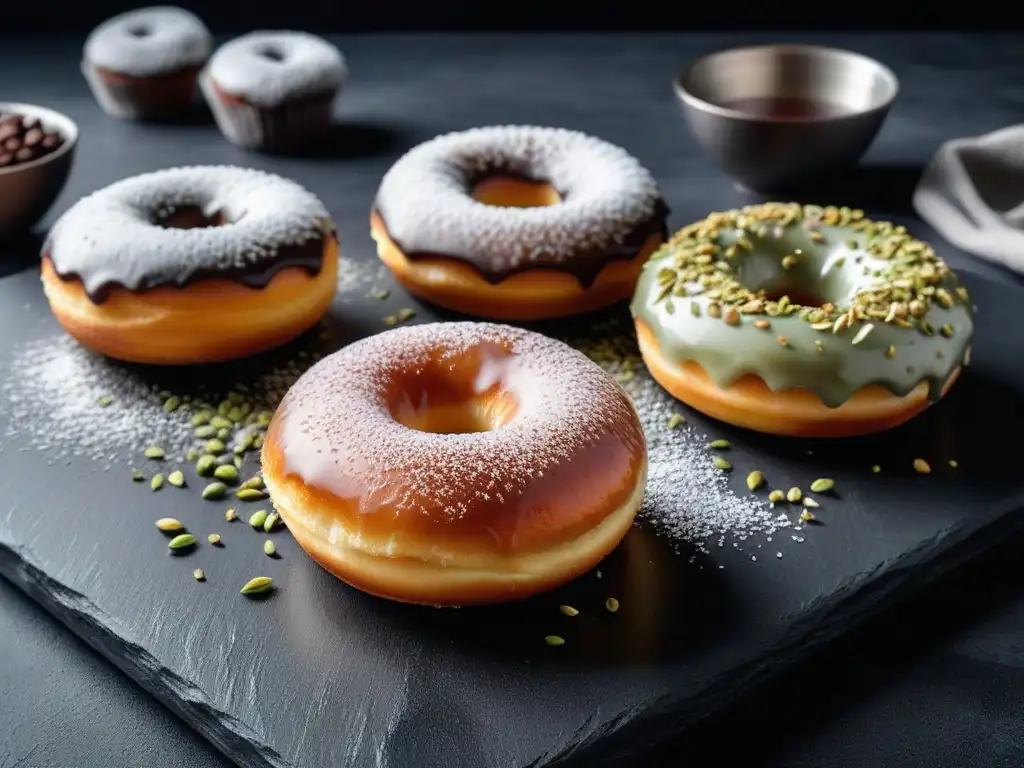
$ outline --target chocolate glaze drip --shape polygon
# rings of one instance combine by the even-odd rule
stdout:
[[[589,288],[603,269],[612,261],[633,259],[652,235],[660,235],[663,240],[668,240],[667,217],[670,211],[666,203],[659,198],[650,217],[635,227],[621,243],[614,243],[609,246],[579,251],[569,260],[557,260],[553,254],[543,253],[516,268],[501,270],[493,268],[466,254],[419,251],[407,252],[400,242],[392,238],[408,259],[412,261],[427,259],[449,259],[461,262],[475,269],[489,284],[496,285],[515,274],[541,269],[547,269],[570,274],[577,280],[583,289]],[[378,207],[375,212],[386,225],[386,220]]]
[[[143,270],[139,270],[132,279],[113,279],[103,282],[94,290],[86,292],[93,304],[101,304],[108,298],[113,287],[122,287],[133,292],[141,292],[159,287],[171,287],[182,289],[205,279],[220,278],[227,279],[254,289],[263,289],[282,270],[292,267],[302,268],[312,277],[317,276],[323,267],[325,237],[338,240],[337,232],[333,227],[328,235],[311,239],[304,243],[279,246],[272,261],[264,261],[239,267],[214,269],[198,268],[179,274],[175,279],[155,280]],[[50,242],[44,244],[42,256],[50,261],[58,277],[65,281],[76,279],[85,284],[82,273],[61,270],[58,258],[54,258]]]

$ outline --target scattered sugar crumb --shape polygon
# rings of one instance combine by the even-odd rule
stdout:
[[[388,271],[385,265],[377,259],[369,260],[354,260],[343,255],[340,259],[337,284],[337,293],[336,300],[346,304],[354,300],[370,294],[371,290],[376,294],[370,297],[381,301],[390,293],[390,289],[384,288],[382,284],[386,284],[390,279]]]
[[[633,399],[644,427],[649,449],[649,471],[645,500],[639,516],[675,544],[689,544],[704,554],[709,554],[711,545],[720,547],[730,538],[734,547],[749,537],[765,537],[792,525],[785,513],[771,509],[766,496],[740,495],[730,488],[727,475],[707,462],[709,437],[690,425],[673,423],[679,404],[650,377],[640,358],[634,337],[623,329],[623,324],[616,319],[608,322],[587,335],[566,339],[613,374]]]
[[[20,448],[46,451],[52,459],[85,458],[108,464],[126,459],[141,464],[143,448],[153,445],[162,447],[168,458],[180,462],[195,441],[188,404],[169,413],[163,408],[167,397],[159,385],[144,380],[137,370],[91,353],[65,335],[44,338],[15,347],[0,372],[0,400],[4,401],[7,418],[2,443],[10,444],[9,439],[16,439]],[[300,360],[265,373],[232,389],[244,390],[255,407],[272,410],[304,368]],[[198,390],[187,395],[214,403],[223,398],[222,393]],[[316,356],[306,353],[310,361]]]

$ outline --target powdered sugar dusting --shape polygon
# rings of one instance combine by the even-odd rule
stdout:
[[[343,254],[339,261],[337,285],[338,299],[343,303],[347,303],[358,297],[365,298],[368,292],[374,289],[380,289],[393,284],[385,265],[378,260],[356,260],[347,257]]]
[[[520,375],[523,382],[553,380],[568,399],[546,398],[540,389],[525,399],[546,412],[545,422],[561,421],[564,430],[545,452],[548,461],[559,461],[569,448],[630,406],[615,380],[633,400],[648,445],[648,479],[640,518],[675,545],[687,544],[705,553],[718,546],[736,546],[790,527],[793,541],[803,541],[801,531],[778,509],[772,509],[763,495],[738,493],[729,487],[728,476],[711,466],[707,434],[685,423],[672,430],[668,420],[681,407],[648,376],[625,322],[614,321],[566,339],[609,373],[599,377],[587,360],[556,342],[521,330],[474,323],[446,324],[443,342],[453,358],[470,346],[496,342],[523,350],[538,346],[535,371],[490,370],[513,386]],[[170,414],[164,408],[166,394],[136,369],[92,354],[64,334],[44,338],[15,347],[0,362],[0,402],[4,402],[4,431],[0,436],[0,450],[39,450],[52,461],[77,459],[134,467],[144,446],[158,444],[178,461],[196,441],[187,406],[221,400],[224,392],[177,392],[190,401]],[[333,395],[355,380],[370,395],[379,396],[381,365],[406,365],[419,345],[436,338],[437,324],[405,327],[366,339],[320,362],[315,378],[304,378],[290,398],[314,388],[308,425],[331,420]],[[488,490],[499,503],[529,471],[522,464],[535,441],[542,440],[549,428],[524,427],[540,423],[531,419],[521,422],[513,450],[475,449],[470,462],[459,453],[460,446],[507,433],[504,429],[489,433],[444,436],[412,432],[412,436],[429,444],[429,462],[409,465],[408,469],[437,484],[474,479],[474,484],[494,482]],[[227,389],[242,390],[255,409],[273,410],[318,355],[300,351],[294,360]],[[379,407],[365,406],[357,422],[347,421],[349,437],[363,435],[369,461],[376,461],[383,445],[393,444],[388,431],[402,429],[403,439],[410,434]],[[446,492],[452,515],[462,513],[455,491]],[[318,456],[326,471],[334,466],[329,449]],[[359,373],[374,361],[375,379]],[[389,477],[384,466],[379,482],[384,489]],[[408,467],[397,463],[391,468],[404,474]],[[372,430],[362,430],[363,420],[372,423]]]
[[[347,76],[347,65],[341,52],[327,40],[304,32],[280,31],[259,31],[244,35],[225,44],[217,50],[210,62],[208,73],[219,89],[231,95],[241,97],[255,106],[274,107],[291,98],[337,90],[342,86]]]
[[[568,345],[533,332],[493,323],[429,323],[397,329],[364,339],[324,359],[301,378],[285,397],[271,432],[278,434],[288,471],[298,473],[305,481],[344,497],[358,498],[363,511],[389,510],[453,521],[478,513],[489,514],[495,505],[514,505],[528,495],[533,484],[572,464],[586,450],[601,444],[603,455],[611,456],[607,468],[612,486],[635,468],[629,458],[643,449],[643,437],[630,401],[612,377]],[[518,404],[511,421],[491,431],[463,434],[437,434],[410,429],[393,419],[388,402],[398,380],[442,376],[465,362],[468,355],[492,351],[506,356],[499,374]],[[495,516],[495,530],[512,518]]]
[[[43,338],[15,348],[10,357],[1,362],[4,374],[0,381],[0,395],[7,423],[0,445],[44,451],[54,460],[80,458],[109,463],[137,461],[144,446],[158,445],[179,461],[195,442],[194,430],[189,424],[190,404],[205,400],[216,403],[224,394],[200,389],[185,395],[184,406],[169,413],[163,408],[167,394],[158,385],[146,381],[133,367],[122,365],[87,351],[66,335]],[[254,408],[273,409],[304,368],[301,358],[233,388],[244,391]]]
[[[699,430],[684,424],[673,429],[669,425],[670,416],[680,411],[680,405],[652,379],[641,361],[634,336],[616,320],[583,336],[566,339],[615,376],[633,399],[640,417],[649,448],[648,480],[640,518],[650,523],[656,531],[679,543],[687,542],[706,555],[712,546],[722,546],[728,538],[734,543],[756,536],[769,536],[777,530],[794,526],[782,511],[775,510],[761,497],[736,494],[729,486],[727,476],[712,465],[707,446],[710,438]]]
[[[655,214],[661,194],[652,176],[636,159],[617,146],[576,131],[530,126],[483,127],[444,135],[413,148],[395,163],[382,180],[376,203],[392,238],[406,251],[456,255],[491,271],[510,271],[537,263],[561,264],[581,253],[618,245]],[[468,194],[470,186],[482,176],[501,172],[549,182],[562,196],[562,202],[546,207],[518,208],[490,206],[476,201]]]
[[[173,168],[126,179],[93,193],[79,201],[60,218],[49,235],[47,249],[58,273],[79,275],[90,294],[109,283],[135,288],[168,283],[182,286],[194,274],[274,265],[282,248],[323,238],[333,227],[325,207],[317,197],[293,181],[261,171],[225,166]],[[226,220],[221,226],[190,228],[161,227],[153,224],[178,209],[196,207],[209,216],[220,215]]]
[[[213,44],[212,35],[200,19],[185,9],[168,6],[158,6],[130,11],[114,17],[102,23],[87,38],[84,48],[85,63],[117,73],[140,77],[171,73],[189,67],[202,66],[209,57]]]

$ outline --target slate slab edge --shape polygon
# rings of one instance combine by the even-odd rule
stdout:
[[[641,725],[631,712],[621,713],[600,730],[581,729],[568,740],[572,748],[540,755],[521,768],[540,768],[548,766],[620,766],[625,758],[636,757],[742,699],[748,693],[771,680],[825,644],[904,599],[1024,528],[1024,494],[1019,494],[976,514],[983,519],[969,518],[974,526],[951,526],[900,557],[896,563],[884,562],[852,579],[816,605],[772,648],[767,649],[759,660],[730,671],[733,683],[726,687],[709,684],[701,693],[684,700],[664,699],[656,704],[657,714],[647,713]],[[118,634],[115,622],[83,595],[47,575],[32,561],[29,551],[0,538],[0,573],[100,654],[134,680],[233,761],[256,768],[292,768],[292,764],[261,741],[259,735],[234,718],[212,706],[202,690],[165,668],[145,649]]]

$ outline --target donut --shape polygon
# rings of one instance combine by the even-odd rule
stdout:
[[[262,450],[263,476],[273,503],[304,550],[330,573],[360,590],[397,601],[440,606],[458,606],[513,601],[551,589],[587,571],[614,549],[630,528],[641,503],[647,471],[647,450],[642,428],[631,400],[608,373],[569,346],[531,331],[489,323],[457,322],[401,327],[357,342],[316,363],[286,393],[270,424]]]
[[[287,152],[303,149],[327,136],[331,127],[334,104],[347,76],[347,66],[342,53],[327,40],[302,32],[254,32],[232,40],[217,50],[199,84],[218,126],[228,140],[242,148],[270,152]]]
[[[43,245],[42,284],[54,315],[67,332],[86,347],[118,360],[151,364],[193,364],[233,359],[280,345],[316,324],[327,310],[335,292],[339,250],[334,226],[320,200],[296,183],[268,173],[232,167],[184,167],[150,173],[120,181],[80,200],[57,221]]]
[[[157,6],[123,13],[104,22],[87,37],[83,52],[82,71],[95,98],[105,112],[114,117],[144,119],[170,117],[190,109],[195,102],[197,78],[209,57],[213,44],[211,33],[198,17],[186,10],[177,7]]]
[[[382,180],[371,215],[371,231],[381,258],[406,290],[428,302],[457,312],[489,319],[526,321],[584,313],[630,298],[643,263],[665,239],[667,210],[652,175],[623,149],[580,132],[544,127],[509,126],[480,128],[444,135],[417,146],[397,161]]]
[[[912,237],[903,226],[867,219],[862,210],[791,203],[768,203],[713,214],[679,231],[646,265],[631,305],[642,356],[653,377],[675,398],[716,419],[760,432],[802,437],[839,437],[868,434],[898,426],[941,399],[969,360],[974,312],[966,289],[929,245]]]

